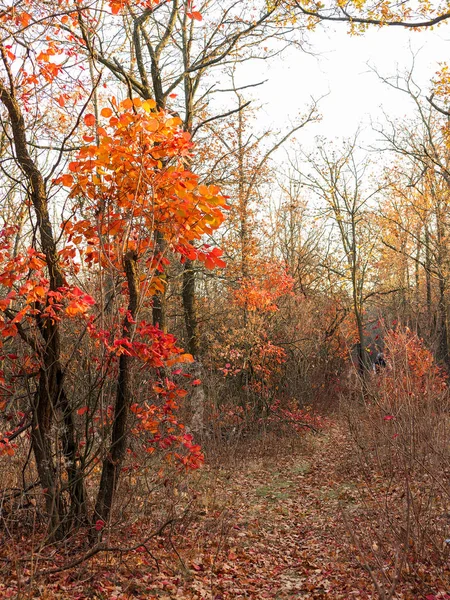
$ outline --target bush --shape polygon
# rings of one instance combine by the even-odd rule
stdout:
[[[358,411],[354,406],[346,413],[367,485],[368,498],[366,514],[361,519],[370,521],[371,532],[366,543],[355,525],[348,522],[353,537],[362,548],[365,562],[381,598],[392,598],[397,584],[404,577],[413,577],[422,591],[434,594],[446,584],[445,562],[448,558],[448,539],[450,535],[450,521],[448,513],[450,498],[450,398],[446,373],[434,361],[432,354],[418,337],[407,328],[399,328],[385,335],[386,367],[368,376],[365,382],[366,402]]]

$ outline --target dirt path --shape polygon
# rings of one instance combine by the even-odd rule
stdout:
[[[348,533],[345,529],[340,513],[340,505],[352,502],[353,485],[348,483],[342,471],[349,447],[340,430],[334,427],[328,433],[313,440],[307,452],[275,459],[256,459],[243,466],[239,473],[223,475],[229,486],[222,490],[232,498],[230,516],[234,522],[224,539],[219,559],[214,566],[205,554],[197,556],[196,567],[209,572],[208,577],[201,578],[198,571],[193,587],[197,589],[200,597],[217,600],[228,598],[271,598],[275,599],[296,598],[368,598],[374,597],[371,582],[352,554]]]

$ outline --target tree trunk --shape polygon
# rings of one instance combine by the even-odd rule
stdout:
[[[199,358],[200,350],[200,344],[196,306],[195,285],[195,280],[194,263],[190,260],[186,260],[183,273],[183,281],[182,296],[187,338],[188,350],[195,359]]]
[[[189,370],[192,377],[195,380],[203,381],[203,369],[200,359],[200,340],[196,307],[195,284],[195,273],[193,267],[193,261],[187,260],[184,267],[182,296],[186,329],[187,333],[188,350],[194,358],[194,362]],[[192,430],[197,433],[201,433],[204,428],[204,411],[206,396],[203,383],[201,383],[192,389],[190,397],[191,412],[192,414],[190,426]]]
[[[438,353],[439,359],[445,363],[448,368],[450,368],[450,358],[448,332],[448,314],[446,298],[446,291],[445,280],[441,274],[439,277],[439,300],[438,304],[439,322],[439,347]]]
[[[83,476],[76,467],[76,446],[75,442],[72,411],[63,389],[63,373],[60,360],[61,348],[59,324],[48,319],[44,321],[38,317],[37,322],[45,343],[42,351],[39,384],[33,407],[31,440],[38,472],[45,497],[47,510],[51,526],[51,537],[60,539],[66,532],[68,521],[61,494],[61,487],[53,458],[51,438],[52,432],[53,412],[58,408],[62,409],[64,425],[60,431],[68,479],[68,487],[72,505],[71,513],[79,515],[85,499]],[[27,178],[29,192],[37,220],[42,250],[45,256],[51,291],[56,291],[64,285],[64,277],[60,266],[58,254],[48,209],[48,200],[44,178],[28,151],[25,122],[13,90],[8,91],[0,80],[0,99],[8,111],[13,135],[13,140],[17,162]]]
[[[445,226],[441,210],[441,206],[439,202],[436,203],[436,222],[437,244],[437,263],[438,269],[439,291],[438,311],[439,317],[439,344],[438,348],[439,358],[450,368],[450,358],[448,332],[448,314],[446,298],[446,279],[445,274],[447,270],[447,260]]]
[[[162,331],[167,332],[166,305],[166,299],[165,290],[162,292],[157,292],[153,297],[153,305],[152,314],[153,324],[159,327]],[[160,231],[155,231],[155,239],[156,253],[159,259],[163,258],[166,248],[166,243]],[[164,279],[164,276],[159,276],[163,279]]]
[[[102,473],[94,513],[94,523],[99,520],[105,523],[109,520],[124,458],[126,453],[128,433],[128,417],[132,399],[131,372],[132,357],[121,353],[119,360],[119,370],[112,428],[111,441],[107,454],[103,461]],[[128,313],[124,319],[122,335],[126,339],[131,339],[133,325],[129,318],[134,321],[137,313],[139,300],[139,279],[137,267],[137,258],[136,253],[129,251],[124,258],[124,264],[129,293]]]
[[[429,336],[431,337],[433,328],[432,323],[433,323],[432,304],[431,274],[431,265],[430,248],[430,244],[428,226],[425,226],[425,266],[426,288],[426,296],[427,318],[428,322]]]

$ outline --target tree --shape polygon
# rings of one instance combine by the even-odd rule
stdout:
[[[344,285],[343,294],[347,285],[351,298],[351,303],[357,331],[357,362],[360,373],[365,374],[369,365],[368,355],[366,350],[364,317],[365,303],[368,294],[367,287],[370,277],[370,268],[376,249],[376,237],[373,230],[370,202],[379,191],[379,186],[372,190],[367,189],[366,180],[370,163],[365,159],[359,160],[356,154],[356,138],[346,143],[342,152],[329,154],[322,143],[319,147],[317,157],[309,156],[308,160],[312,171],[299,173],[302,182],[324,201],[323,216],[331,221],[332,227],[338,234],[336,242],[340,247],[342,261],[337,263],[333,259],[328,266],[336,271]]]
[[[383,134],[391,149],[400,157],[398,165],[387,174],[395,189],[388,198],[385,219],[386,223],[383,241],[386,247],[402,255],[404,260],[415,265],[416,290],[420,292],[420,275],[424,272],[427,322],[421,326],[426,328],[429,342],[435,346],[440,360],[449,364],[448,305],[447,301],[448,275],[447,231],[448,227],[448,151],[445,139],[446,127],[432,107],[423,104],[419,96],[414,94],[417,111],[416,119],[411,123],[403,123],[401,130],[397,124],[390,123],[390,129],[385,129]],[[435,293],[433,282],[437,283],[437,304],[435,315],[432,297]],[[412,94],[412,83],[410,79],[404,91]],[[404,243],[398,243],[401,237]]]
[[[45,500],[50,538],[60,538],[89,519],[99,531],[109,520],[126,453],[133,414],[135,432],[149,448],[170,451],[170,458],[184,467],[197,467],[203,458],[200,451],[175,418],[178,401],[185,393],[166,376],[169,366],[192,360],[177,347],[175,338],[145,320],[154,292],[162,288],[161,280],[166,260],[158,249],[158,238],[183,260],[196,258],[211,268],[221,263],[219,249],[192,245],[221,225],[225,200],[215,185],[199,185],[198,177],[185,167],[193,147],[189,134],[181,128],[181,120],[158,108],[153,99],[128,98],[120,103],[111,97],[98,116],[85,112],[92,95],[85,94],[84,104],[72,118],[73,124],[68,133],[54,129],[46,111],[65,104],[70,76],[77,71],[76,62],[53,63],[51,56],[64,56],[61,46],[42,37],[41,12],[3,14],[15,44],[1,47],[3,70],[0,93],[9,156],[23,178],[24,200],[32,210],[29,239],[17,253],[13,248],[17,227],[3,227],[0,282],[3,286],[1,331],[5,353],[14,348],[13,366],[4,376],[2,405],[15,413],[18,425],[3,435],[2,447],[9,453],[12,442],[25,429],[30,428],[35,464]],[[91,284],[111,269],[120,285],[116,313],[109,316],[104,312],[103,295]],[[57,138],[61,136],[59,152],[45,149],[47,174],[35,154],[36,147],[29,133],[42,129]],[[103,459],[94,511],[89,516],[85,482],[93,476],[91,466]],[[46,5],[45,26],[61,31],[68,15]],[[86,397],[75,381],[83,372],[83,365],[94,365],[95,379]],[[137,364],[148,373],[150,382],[145,395],[135,398]],[[64,168],[66,144],[82,134],[83,140],[74,159]],[[11,378],[21,382],[25,400],[16,401]],[[74,109],[78,109],[81,90],[74,89]],[[35,48],[39,49],[38,70],[33,71]],[[55,194],[58,199],[53,210],[51,199]],[[52,86],[52,96],[47,96],[47,86]],[[10,181],[15,181],[13,173],[7,172]]]

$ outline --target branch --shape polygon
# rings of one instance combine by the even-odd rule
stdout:
[[[212,90],[212,93],[220,93],[233,92],[237,92],[246,89],[261,86],[269,80],[267,79],[257,83],[248,84],[243,86],[227,89],[222,89]]]
[[[322,21],[344,22],[383,26],[397,26],[412,29],[418,28],[431,27],[449,18],[450,18],[450,13],[445,13],[427,21],[413,22],[408,22],[399,20],[395,21],[388,21],[381,19],[358,17],[352,16],[348,14],[342,9],[345,16],[327,15],[307,9],[299,4],[298,0],[294,0],[298,9],[305,15],[315,17]]]
[[[239,112],[251,104],[251,100],[242,105],[225,113],[211,117],[200,123],[194,130],[192,134],[192,138],[193,138],[199,129],[205,125],[211,122],[219,119],[224,118],[233,114]]]
[[[398,288],[384,291],[375,291],[371,292],[364,297],[363,299],[363,303],[368,299],[371,297],[376,296],[383,295],[387,295],[401,291],[402,291],[408,288],[402,287]]]
[[[23,341],[27,343],[33,350],[37,354],[41,357],[41,348],[35,339],[29,336],[23,327],[21,323],[15,323],[18,332]],[[16,315],[14,312],[9,309],[5,309],[5,314],[9,319],[13,320]]]
[[[12,435],[7,436],[2,439],[0,439],[0,444],[6,444],[10,443],[13,439],[17,438],[20,434],[27,430],[32,424],[31,422],[27,423],[24,423],[26,417],[25,417],[21,420],[22,425],[19,424],[18,429],[11,434]]]
[[[438,106],[433,100],[434,96],[434,94],[433,93],[430,97],[426,97],[426,99],[432,107],[440,113],[447,117],[450,117],[450,111],[447,111]]]

